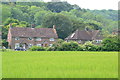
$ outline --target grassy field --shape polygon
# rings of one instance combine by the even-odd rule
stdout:
[[[32,52],[28,51],[24,52],[18,52],[12,51],[10,52],[3,52],[2,55],[2,66],[3,78],[117,78],[118,76],[118,53],[116,52],[79,52],[70,51],[72,52],[65,51],[67,52],[49,52],[51,51],[47,52]]]

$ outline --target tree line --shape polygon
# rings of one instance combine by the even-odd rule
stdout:
[[[115,15],[113,15],[117,13],[117,10],[104,10],[98,11],[100,10],[94,10],[82,9],[77,5],[72,5],[66,2],[29,2],[3,2],[2,5],[2,22],[4,26],[2,28],[2,39],[4,40],[3,42],[5,43],[7,38],[8,28],[10,27],[9,24],[12,23],[12,26],[15,27],[29,27],[42,28],[40,27],[47,28],[52,28],[53,25],[56,25],[56,28],[59,38],[63,39],[65,38],[72,33],[77,29],[79,29],[83,30],[86,28],[97,30],[101,30],[101,31],[103,35],[107,35],[111,33],[113,29],[117,29],[118,23]]]

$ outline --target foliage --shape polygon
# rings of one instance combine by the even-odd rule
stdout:
[[[51,14],[51,12],[43,10],[38,11],[40,12],[35,13],[34,18],[36,26],[37,25],[41,25],[45,16],[49,14]]]
[[[44,51],[47,50],[43,47],[35,46],[33,46],[28,50],[33,51]]]
[[[47,8],[53,12],[57,12],[58,13],[62,11],[70,11],[72,8],[73,10],[73,6],[66,2],[53,2],[55,3],[52,2],[48,2],[47,7]]]
[[[93,44],[91,44],[93,43],[89,41],[87,42],[83,45],[85,49],[83,50],[90,51],[97,51],[97,46]]]
[[[3,47],[8,48],[8,42],[6,40],[2,40],[2,46],[5,46]]]
[[[54,43],[52,47],[48,47],[47,50],[48,51],[60,51],[61,45],[64,41],[65,40],[59,39],[58,39],[56,43]]]
[[[112,35],[114,36],[109,36],[103,40],[102,45],[104,51],[119,51],[120,49],[119,44],[120,46],[119,40],[120,42],[120,37],[116,36]]]
[[[46,26],[50,28],[52,28],[54,24],[55,26],[56,24],[56,28],[59,38],[65,39],[63,38],[66,38],[70,33],[71,35],[72,29],[72,23],[70,19],[66,16],[62,14],[58,13],[60,14],[53,13],[55,14],[52,14],[46,15],[43,21],[43,25],[42,23],[43,27],[47,27]]]
[[[64,42],[61,44],[60,51],[79,51],[81,49],[78,43],[74,42]]]
[[[64,39],[65,38],[72,33],[77,29],[83,30],[86,28],[88,28],[94,30],[101,30],[102,34],[105,36],[112,33],[112,32],[118,28],[118,18],[117,20],[118,15],[118,11],[116,10],[96,10],[82,9],[77,5],[72,5],[66,2],[45,2],[39,1],[41,2],[12,2],[8,3],[4,2],[2,4],[2,22],[4,26],[2,28],[2,39],[3,39],[7,40],[7,36],[8,32],[9,24],[12,23],[12,26],[15,27],[31,27],[31,25],[35,25],[36,28],[41,28],[43,27],[52,28],[53,25],[56,25],[57,32],[59,37],[60,38]],[[97,48],[101,48],[101,46],[97,46]]]

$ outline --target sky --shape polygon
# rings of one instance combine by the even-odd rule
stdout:
[[[71,4],[76,4],[80,6],[82,8],[94,10],[95,9],[102,10],[103,9],[107,9],[108,10],[109,9],[118,10],[118,4],[119,0],[65,0]],[[43,0],[46,1],[52,1],[50,0]],[[61,0],[61,1],[62,1],[63,0]]]

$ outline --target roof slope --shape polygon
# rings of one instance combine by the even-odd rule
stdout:
[[[29,28],[17,27],[13,27],[12,29],[11,27],[11,32],[12,36],[17,37],[40,37],[53,38],[58,38],[57,33],[56,34],[53,28]]]
[[[66,38],[66,39],[71,40],[92,40],[96,38],[98,37],[96,36],[98,36],[100,31],[98,30],[87,31],[85,30],[76,30],[75,32]]]

